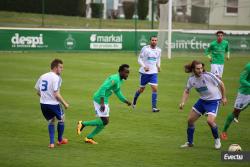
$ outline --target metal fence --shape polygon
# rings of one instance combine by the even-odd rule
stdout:
[[[140,29],[158,29],[160,17],[160,5],[168,2],[168,0],[70,0],[72,1],[64,0],[0,0],[0,26],[21,27],[41,27],[80,28],[119,29],[137,28]],[[250,0],[174,0],[173,3],[173,13],[172,11],[173,28],[178,29],[230,29],[249,30],[250,24],[249,16],[250,14]],[[166,7],[164,10],[166,14],[168,14],[168,10]]]

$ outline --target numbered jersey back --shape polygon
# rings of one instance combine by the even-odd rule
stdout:
[[[35,90],[36,89],[40,92],[41,96],[40,99],[40,103],[45,104],[50,104],[54,105],[59,104],[58,100],[55,98],[54,93],[59,90],[62,81],[60,76],[59,76],[53,72],[50,72],[43,74],[38,80],[35,86]]]

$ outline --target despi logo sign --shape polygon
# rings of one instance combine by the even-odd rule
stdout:
[[[44,45],[43,36],[43,34],[39,34],[38,36],[23,36],[18,33],[14,33],[16,34],[11,38],[12,47],[19,48],[41,48],[48,47]]]

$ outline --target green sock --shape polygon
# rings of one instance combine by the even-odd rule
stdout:
[[[100,126],[97,126],[91,133],[87,135],[87,138],[91,138],[91,139],[96,135],[101,132],[104,128],[104,125]]]
[[[234,118],[234,117],[233,113],[232,113],[228,114],[228,115],[225,122],[223,130],[223,132],[227,132],[228,129]]]
[[[89,121],[85,121],[81,123],[85,126],[103,126],[103,123],[101,119],[99,118],[97,118],[97,119]]]
[[[99,118],[97,118],[97,119],[89,121],[85,121],[81,123],[85,126],[96,126],[96,127],[88,136],[87,134],[87,138],[92,138],[99,133],[104,129],[103,121]]]

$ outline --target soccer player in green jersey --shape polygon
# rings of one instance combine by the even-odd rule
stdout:
[[[205,55],[210,59],[211,65],[211,72],[215,74],[215,75],[221,79],[223,74],[224,65],[224,61],[225,53],[227,53],[227,60],[229,60],[230,56],[229,49],[229,45],[228,41],[223,39],[224,35],[224,32],[222,31],[218,31],[216,32],[217,38],[217,40],[212,41],[209,46],[205,51]]]
[[[227,116],[224,126],[223,131],[221,134],[221,139],[223,140],[227,140],[227,131],[229,127],[233,120],[237,123],[239,122],[238,119],[240,112],[247,108],[250,103],[250,63],[249,61],[242,72],[241,71],[240,78],[240,86],[238,90],[238,94],[234,105],[234,111]]]
[[[103,83],[95,93],[93,98],[94,102],[94,106],[97,118],[97,119],[89,121],[78,121],[77,130],[77,134],[80,135],[83,128],[87,126],[94,126],[96,127],[90,134],[89,133],[85,139],[86,144],[87,143],[94,144],[99,144],[92,138],[96,135],[101,132],[104,128],[109,122],[109,114],[110,110],[109,105],[109,98],[112,94],[114,92],[119,99],[121,101],[125,103],[129,106],[131,105],[131,102],[130,102],[126,99],[122,93],[120,88],[122,83],[123,83],[123,80],[126,80],[129,74],[129,65],[125,64],[122,64],[119,68],[119,73],[117,74],[110,75]]]

